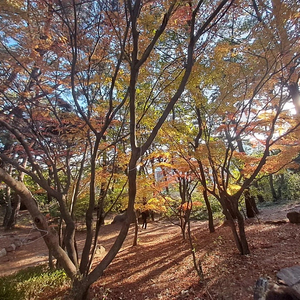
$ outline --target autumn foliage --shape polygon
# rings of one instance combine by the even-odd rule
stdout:
[[[210,232],[214,231],[210,198],[217,199],[231,228],[237,248],[241,254],[249,254],[249,248],[239,204],[245,193],[258,178],[296,167],[294,159],[299,155],[300,106],[299,77],[300,58],[299,43],[299,4],[296,0],[286,1],[145,1],[33,1],[2,1],[0,15],[2,23],[0,49],[1,54],[0,75],[0,178],[7,186],[5,192],[8,206],[12,207],[11,190],[15,190],[27,207],[38,227],[50,233],[45,239],[47,246],[72,280],[75,299],[84,299],[90,285],[101,277],[104,271],[117,254],[127,234],[135,210],[143,207],[170,216],[170,211],[184,211],[184,223],[181,227],[184,233],[190,217],[189,209],[207,209]],[[108,213],[126,209],[126,219],[113,247],[96,267],[92,265],[101,227]],[[47,206],[54,203],[65,233],[58,238],[50,229],[31,192],[41,190]],[[84,218],[86,237],[82,254],[79,259],[75,237],[77,218]]]

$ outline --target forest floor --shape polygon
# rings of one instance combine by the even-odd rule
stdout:
[[[162,220],[149,223],[147,229],[139,229],[139,245],[132,248],[134,226],[132,226],[121,250],[99,281],[92,285],[88,299],[125,300],[181,300],[185,299],[243,300],[253,299],[253,288],[257,279],[261,276],[268,276],[276,281],[276,274],[280,269],[300,264],[300,225],[289,223],[286,217],[287,212],[295,210],[300,212],[300,202],[261,208],[257,218],[246,220],[246,233],[251,253],[250,255],[241,256],[236,248],[230,228],[223,225],[217,225],[215,233],[209,233],[206,222],[192,221],[192,238],[195,252],[197,257],[201,262],[205,279],[201,284],[194,268],[189,243],[182,239],[180,227]],[[0,250],[18,238],[27,241],[24,245],[0,258],[0,276],[7,275],[30,266],[47,262],[48,258],[48,251],[38,231],[30,226],[29,216],[27,212],[22,212],[20,224],[12,231],[6,232],[0,227]],[[95,263],[99,262],[105,253],[111,246],[120,228],[119,224],[104,225],[100,232],[99,244],[104,247],[96,256]],[[41,296],[41,299],[63,299],[66,292],[66,287]],[[84,232],[78,230],[77,238],[79,249],[83,248]]]

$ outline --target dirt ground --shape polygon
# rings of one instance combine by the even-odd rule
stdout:
[[[139,246],[132,247],[134,228],[132,227],[120,252],[101,278],[90,289],[89,299],[124,300],[152,300],[186,299],[247,300],[253,299],[253,287],[257,279],[261,276],[268,276],[276,280],[276,274],[280,269],[300,264],[300,225],[290,224],[286,218],[286,213],[293,210],[300,211],[300,203],[263,208],[257,218],[246,221],[246,232],[250,248],[251,254],[244,256],[239,255],[234,243],[230,228],[223,225],[216,226],[216,233],[209,234],[206,222],[192,221],[192,236],[194,248],[197,257],[201,262],[205,278],[204,282],[200,282],[194,269],[190,248],[188,242],[182,239],[179,227],[164,221],[156,221],[149,224],[146,230],[140,228],[139,235]],[[39,232],[29,224],[19,225],[13,231],[5,232],[0,228],[0,250],[11,243],[17,238],[22,240],[26,243],[16,250],[0,258],[0,275],[7,275],[29,266],[47,262],[48,258],[48,252]],[[120,228],[118,224],[102,226],[99,242],[107,251],[111,246]],[[77,232],[77,240],[81,250],[84,240],[84,232]],[[58,294],[48,295],[44,299],[62,299]],[[23,212],[21,218],[30,220],[27,213]],[[103,252],[96,257],[95,263],[101,259]],[[275,223],[284,219],[286,223]]]

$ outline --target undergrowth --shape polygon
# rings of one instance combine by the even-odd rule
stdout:
[[[51,292],[66,285],[70,286],[69,285],[70,282],[67,276],[63,270],[58,270],[50,271],[48,267],[44,266],[37,266],[24,269],[12,275],[0,277],[0,300],[31,300],[40,299],[39,295],[46,294],[51,294]]]

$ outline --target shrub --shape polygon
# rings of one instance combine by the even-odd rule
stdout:
[[[39,299],[39,295],[43,294],[46,291],[55,290],[59,287],[69,285],[69,280],[67,276],[63,270],[57,270],[51,271],[45,266],[38,266],[24,269],[12,275],[0,277],[0,299],[18,300],[22,299],[27,300]]]

